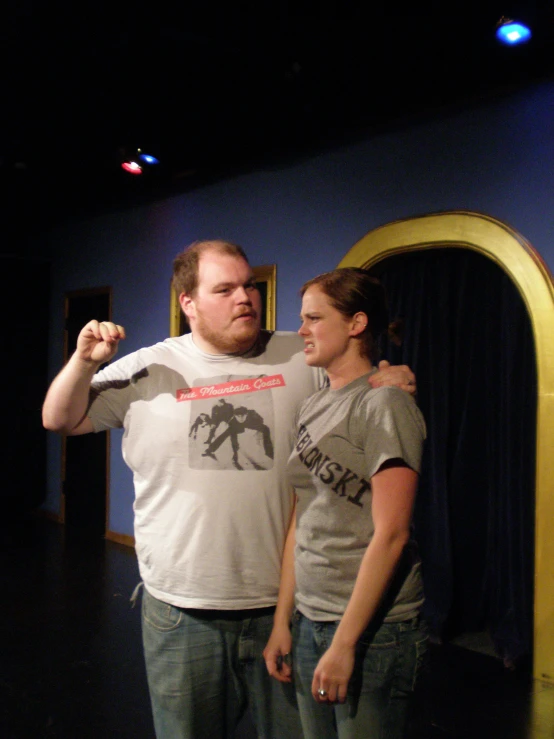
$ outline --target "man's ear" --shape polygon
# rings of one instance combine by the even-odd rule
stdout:
[[[368,320],[367,315],[363,312],[358,312],[351,318],[351,323],[350,336],[358,336],[366,329],[368,324]]]
[[[191,318],[195,317],[195,306],[193,298],[187,294],[181,293],[179,296],[179,300],[180,306],[182,311],[189,321],[189,324]]]

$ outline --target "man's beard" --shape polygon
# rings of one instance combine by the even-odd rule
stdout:
[[[204,341],[208,342],[212,347],[223,354],[234,354],[243,353],[249,350],[255,342],[260,332],[260,322],[258,314],[253,320],[248,322],[232,321],[227,332],[223,332],[212,329],[210,322],[200,314],[197,314],[196,324],[195,329]]]

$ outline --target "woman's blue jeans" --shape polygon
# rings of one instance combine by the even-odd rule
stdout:
[[[142,603],[143,644],[155,728],[158,739],[224,739],[232,736],[248,705],[260,739],[301,739],[302,735],[293,684],[283,684],[269,677],[262,654],[273,626],[273,609],[257,609],[253,611],[224,612],[177,608],[154,598],[144,589]]]
[[[312,622],[297,611],[293,618],[293,673],[303,731],[305,739],[403,739],[406,727],[412,695],[427,650],[428,638],[426,629],[418,617],[406,622],[381,624],[376,631],[368,628],[357,644],[355,668],[348,687],[347,702],[342,704],[317,703],[311,693],[313,675],[320,658],[330,645],[339,622]]]

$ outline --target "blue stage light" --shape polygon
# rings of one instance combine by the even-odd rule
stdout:
[[[159,164],[159,160],[155,157],[149,154],[146,154],[141,152],[140,154],[139,152],[139,158],[144,162],[152,165]]]
[[[497,28],[496,35],[497,39],[504,44],[509,45],[515,45],[526,42],[531,38],[531,32],[530,28],[522,23],[510,20],[506,20],[502,19]]]

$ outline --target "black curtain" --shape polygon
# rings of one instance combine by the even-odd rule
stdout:
[[[382,355],[394,363],[408,363],[415,371],[418,384],[418,402],[426,418],[428,432],[415,516],[415,527],[422,554],[426,596],[425,613],[434,637],[447,640],[465,632],[490,631],[497,653],[509,663],[532,654],[535,456],[537,380],[533,336],[527,311],[516,288],[504,271],[490,260],[471,250],[443,248],[392,256],[370,270],[381,278],[387,289],[391,318],[404,318],[405,334],[401,347],[387,344]]]

